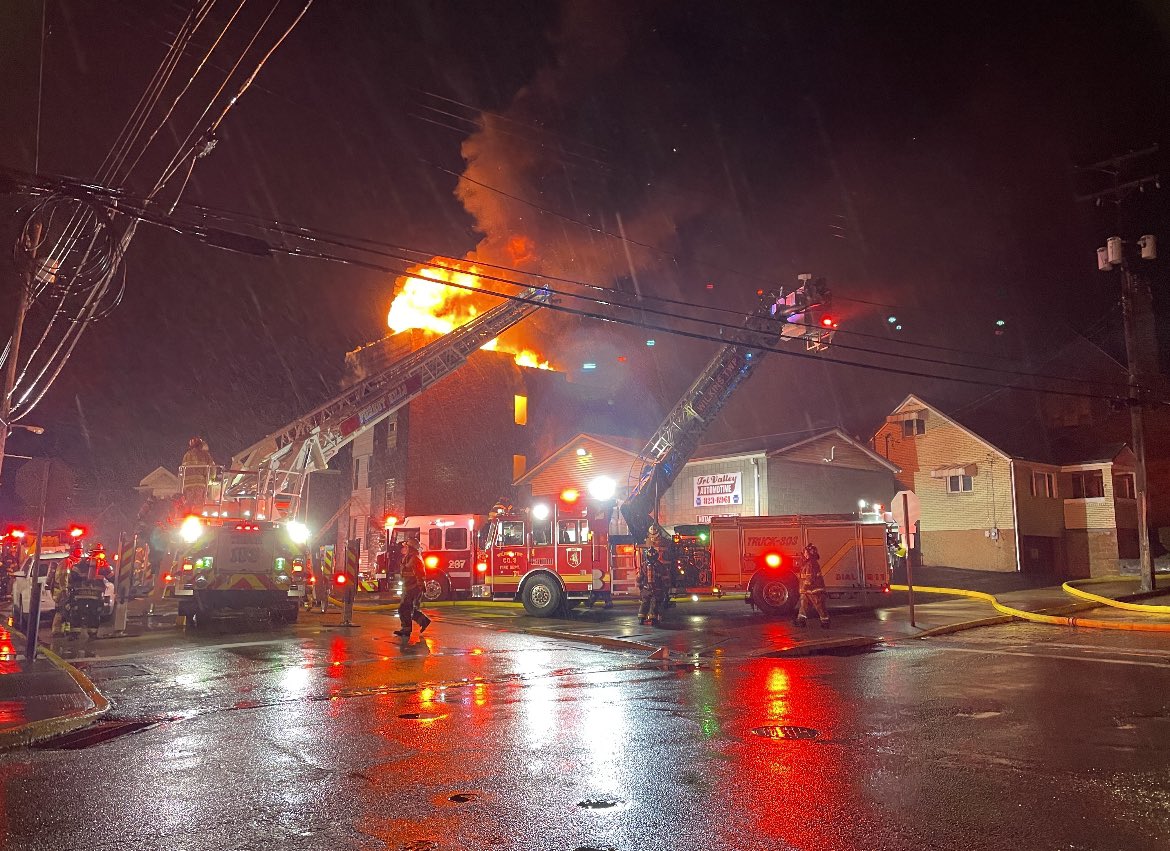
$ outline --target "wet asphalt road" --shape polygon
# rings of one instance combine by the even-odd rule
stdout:
[[[995,627],[843,657],[739,658],[729,653],[658,663],[638,654],[485,628],[441,611],[425,642],[404,644],[390,633],[397,623],[381,613],[361,615],[362,628],[351,632],[327,626],[336,615],[290,628],[240,634],[97,642],[97,657],[81,662],[124,719],[161,720],[156,726],[82,750],[29,750],[0,755],[0,832],[6,849],[56,849],[565,849],[1159,849],[1170,847],[1170,642],[1158,635],[1105,634],[1025,625]],[[784,726],[816,730],[816,739],[774,738]],[[724,630],[748,629],[733,615]]]

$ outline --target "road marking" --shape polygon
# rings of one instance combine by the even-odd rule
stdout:
[[[1124,659],[1114,659],[1096,658],[1066,654],[1059,654],[1041,653],[1012,650],[1003,648],[993,649],[982,649],[967,647],[946,646],[940,643],[933,644],[940,649],[960,652],[1004,656],[1025,656],[1046,659],[1055,659],[1139,666],[1166,669],[1170,669],[1170,663],[1158,663]]]

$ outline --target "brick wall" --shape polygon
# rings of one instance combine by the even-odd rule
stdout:
[[[931,565],[1002,571],[1017,570],[1012,503],[1012,484],[1009,460],[990,446],[946,418],[910,400],[898,412],[918,409],[926,427],[923,434],[904,435],[902,422],[886,422],[874,437],[875,448],[902,469],[897,478],[902,487],[913,490],[920,500],[923,563]],[[973,463],[972,491],[964,493],[948,493],[946,478],[931,478],[931,470]],[[993,529],[998,531],[997,539],[987,534]]]

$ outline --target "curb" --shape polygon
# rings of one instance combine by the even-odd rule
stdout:
[[[609,648],[643,652],[653,652],[659,650],[657,646],[648,644],[630,639],[622,639],[603,636],[598,636],[555,630],[529,627],[517,630],[509,629],[505,631],[571,641]]]
[[[0,752],[23,747],[85,727],[108,711],[110,707],[109,701],[81,671],[46,647],[39,647],[38,652],[42,653],[55,665],[66,672],[89,698],[92,704],[89,708],[75,711],[55,717],[37,720],[9,730],[0,732]],[[10,630],[15,634],[20,635],[16,630]]]
[[[883,639],[864,636],[853,636],[849,637],[814,640],[795,645],[789,648],[759,654],[751,658],[791,658],[816,655],[827,650],[870,647],[883,643]]]

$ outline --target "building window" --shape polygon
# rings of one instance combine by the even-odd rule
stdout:
[[[387,426],[386,445],[386,449],[395,449],[397,446],[397,423],[396,419],[388,422]]]
[[[925,422],[921,419],[907,419],[902,422],[903,430],[903,436],[907,437],[924,434],[925,430]]]
[[[964,475],[947,476],[947,493],[958,493],[971,492],[973,488],[973,483],[972,476]]]
[[[1045,472],[1034,471],[1032,474],[1031,485],[1031,493],[1033,497],[1050,498],[1055,498],[1057,494],[1054,474]]]
[[[369,476],[370,456],[359,456],[354,459],[353,491],[369,488]]]
[[[1099,470],[1075,472],[1072,475],[1072,499],[1078,499],[1098,498],[1104,497],[1103,472]]]
[[[527,397],[522,395],[514,395],[514,420],[516,425],[523,426],[527,424],[528,416],[528,412]]]
[[[513,480],[514,482],[526,473],[526,455],[513,455]]]
[[[388,512],[398,506],[397,479],[392,477],[386,479],[384,484],[383,503],[384,511]]]
[[[1135,475],[1131,473],[1115,474],[1113,478],[1114,497],[1118,499],[1136,499]]]

